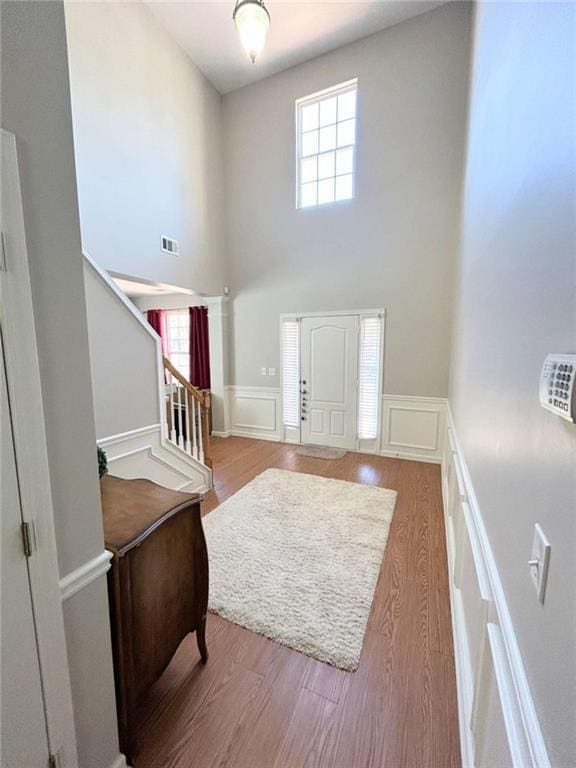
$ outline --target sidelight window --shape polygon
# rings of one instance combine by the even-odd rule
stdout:
[[[283,356],[282,365],[283,409],[283,424],[288,427],[298,427],[300,415],[300,385],[299,324],[298,320],[292,319],[283,321],[282,328],[282,352]]]
[[[360,331],[360,346],[358,400],[358,438],[363,439],[375,439],[378,435],[378,421],[380,417],[380,389],[382,346],[382,317],[362,317]]]

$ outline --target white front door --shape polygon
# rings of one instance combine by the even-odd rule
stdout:
[[[350,449],[356,448],[357,426],[357,392],[359,315],[346,315],[345,316],[303,317],[301,323],[301,384],[302,426],[301,439],[303,443]]]

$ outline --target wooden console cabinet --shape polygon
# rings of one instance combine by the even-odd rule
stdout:
[[[105,545],[114,554],[108,575],[108,583],[120,745],[122,751],[131,763],[136,752],[135,727],[138,710],[145,694],[166,668],[183,638],[190,632],[196,632],[199,651],[203,662],[207,660],[205,629],[208,598],[208,560],[200,513],[201,496],[168,490],[148,480],[128,480],[106,475],[101,480],[102,503]]]

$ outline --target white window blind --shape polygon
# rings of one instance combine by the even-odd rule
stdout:
[[[359,385],[359,422],[358,435],[360,439],[375,439],[378,434],[378,422],[380,410],[379,405],[379,396],[381,369],[380,351],[381,345],[382,321],[380,317],[366,317],[361,319]]]
[[[297,208],[306,208],[354,198],[356,128],[356,110],[357,80],[355,79],[316,94],[297,100]]]
[[[285,320],[282,329],[283,370],[282,374],[283,390],[283,422],[285,426],[294,427],[299,427],[300,405],[300,392],[299,329],[299,322],[295,320]]]

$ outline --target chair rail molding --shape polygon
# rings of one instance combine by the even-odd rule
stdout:
[[[62,602],[67,599],[87,586],[92,582],[104,574],[109,570],[112,557],[112,553],[107,550],[105,550],[60,579],[59,582]]]
[[[460,732],[463,767],[468,768],[487,764],[486,760],[515,768],[550,768],[550,763],[504,591],[465,458],[457,437],[449,404],[446,410],[442,462],[442,484],[454,642]]]

